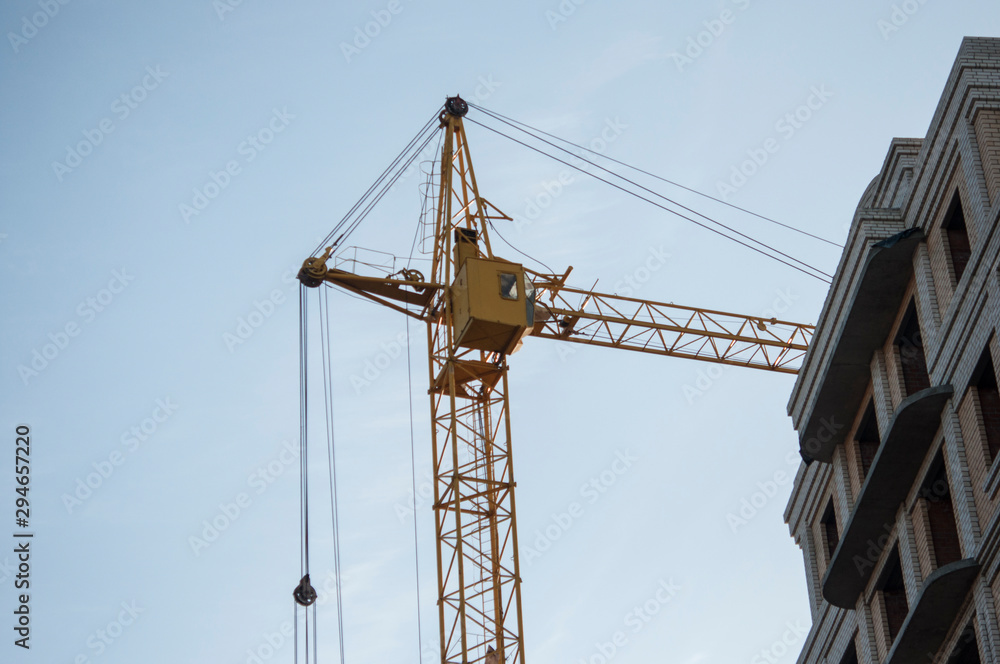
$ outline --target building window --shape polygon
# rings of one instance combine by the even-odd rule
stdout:
[[[934,560],[938,568],[961,559],[961,549],[951,494],[943,454],[939,451],[934,460],[919,493],[920,499],[925,500],[930,546],[934,554]]]
[[[973,373],[971,384],[976,387],[980,409],[982,416],[983,434],[989,452],[990,464],[1000,452],[1000,398],[994,366],[988,343],[981,356]]]
[[[945,217],[942,226],[947,236],[948,240],[951,261],[955,276],[956,284],[962,277],[971,255],[970,243],[965,221],[963,209],[959,193],[956,191]]]
[[[847,647],[843,656],[841,659],[839,664],[859,664],[855,643],[853,638]]]
[[[839,532],[836,521],[836,516],[832,496],[831,496],[820,520],[820,530],[823,542],[824,551],[828,565],[832,559],[839,540]]]
[[[981,662],[974,625],[971,622],[964,630],[950,657],[946,661],[950,664],[980,664]]]
[[[859,449],[860,464],[862,473],[862,480],[866,478],[880,446],[880,437],[875,409],[874,400],[870,400],[860,424],[856,438]]]
[[[894,549],[886,565],[878,584],[877,588],[883,599],[885,607],[885,624],[888,631],[888,644],[891,646],[899,632],[907,615],[909,610],[899,553],[898,545]]]
[[[516,300],[518,299],[517,281],[517,275],[512,273],[504,273],[499,273],[500,285],[500,294],[503,299]]]
[[[907,397],[930,386],[922,338],[915,305],[911,300],[894,343],[898,347],[903,380]]]

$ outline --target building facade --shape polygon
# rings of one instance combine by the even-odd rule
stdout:
[[[1000,510],[1000,338],[1000,40],[968,37],[963,42],[925,139],[893,139],[882,168],[861,197],[838,269],[820,317],[812,345],[788,403],[803,457],[784,516],[792,536],[803,551],[813,622],[798,662],[822,664],[1000,663]]]

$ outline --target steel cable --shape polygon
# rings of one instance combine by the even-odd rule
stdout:
[[[320,297],[321,350],[324,376],[324,409],[326,413],[328,465],[330,485],[331,520],[334,551],[334,570],[336,582],[336,594],[339,646],[341,664],[345,662],[341,568],[341,556],[339,530],[339,512],[336,483],[335,435],[332,375],[332,351],[330,339],[330,331],[328,289],[321,289]]]
[[[318,246],[313,250],[312,257],[317,255],[336,238],[332,246],[338,246],[350,233],[371,209],[371,205],[363,212],[359,220],[349,221],[370,195],[382,185],[384,181],[402,160],[406,159],[404,166],[396,171],[389,186],[393,183],[412,161],[423,149],[429,139],[421,141],[425,134],[429,132],[432,137],[437,130],[432,127],[437,120],[440,112],[440,107],[431,118],[423,126],[362,196],[348,211]],[[338,234],[345,225],[348,225],[348,231]],[[412,147],[418,143],[419,147],[413,152]],[[413,154],[407,160],[406,157],[412,150]],[[383,186],[382,195],[387,190]]]
[[[470,102],[470,107],[492,116],[499,120],[518,125],[598,156],[602,157],[610,161],[689,192],[761,219],[768,222],[828,244],[841,249],[843,245],[752,211],[704,193],[671,180],[613,158],[609,156],[526,124]]]
[[[818,280],[830,283],[830,279],[813,273],[804,268],[781,259],[757,247],[753,246],[713,228],[626,188],[616,183],[584,170],[566,161],[506,134],[496,129],[478,122],[470,118],[465,118],[473,123],[510,140],[588,175],[611,186],[707,230],[805,274]],[[806,267],[822,274],[826,274],[807,265]],[[757,240],[751,240],[765,246]],[[792,258],[797,262],[802,262]]]

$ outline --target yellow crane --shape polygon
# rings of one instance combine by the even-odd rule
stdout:
[[[494,221],[511,220],[479,194],[463,122],[469,106],[459,96],[448,99],[439,119],[444,132],[430,274],[427,278],[413,269],[386,276],[365,276],[326,266],[334,248],[305,260],[298,277],[308,288],[330,283],[427,323],[429,386],[431,412],[439,638],[442,664],[525,662],[508,387],[508,358],[527,337],[539,337],[795,374],[811,340],[814,326],[607,294],[567,286],[572,267],[562,274],[543,274],[495,255],[488,230]]]

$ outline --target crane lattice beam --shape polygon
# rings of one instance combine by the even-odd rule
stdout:
[[[536,313],[531,335],[567,341],[788,373],[796,374],[813,335],[814,326],[779,320],[639,299],[563,286],[566,275],[546,275],[528,270],[536,289]]]

